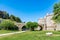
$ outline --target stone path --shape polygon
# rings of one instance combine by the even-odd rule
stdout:
[[[0,34],[0,37],[3,36],[14,35],[12,34],[24,33],[26,31],[21,31],[17,32],[9,33],[4,34]]]

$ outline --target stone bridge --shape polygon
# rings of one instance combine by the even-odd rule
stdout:
[[[23,26],[25,26],[25,23],[17,23],[16,22],[15,26],[16,24],[21,32]]]

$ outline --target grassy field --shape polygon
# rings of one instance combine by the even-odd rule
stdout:
[[[0,40],[60,40],[60,33],[59,31],[52,31],[54,35],[54,36],[46,36],[45,33],[49,31],[30,31],[28,32],[23,33],[19,34],[16,34],[4,37],[1,37]],[[57,35],[59,35],[59,36],[55,36]]]
[[[0,34],[9,33],[14,32],[16,31],[8,30],[0,30]]]

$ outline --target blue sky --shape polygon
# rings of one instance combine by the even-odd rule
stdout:
[[[59,2],[59,0],[58,0],[0,0],[0,10],[5,11],[6,11],[11,15],[12,14],[18,17],[24,22],[32,21],[36,21],[37,22],[39,18],[43,18],[47,13],[52,13],[53,9],[54,2],[55,3]]]

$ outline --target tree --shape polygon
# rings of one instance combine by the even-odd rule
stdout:
[[[15,17],[15,21],[18,22],[22,22],[20,18],[19,17]]]
[[[0,11],[0,18],[7,19],[9,19],[9,14],[5,11]]]
[[[3,11],[4,16],[2,17],[5,19],[9,19],[9,14],[7,12]]]
[[[16,18],[14,15],[10,15],[10,19],[13,21],[15,21],[15,17]]]
[[[27,22],[26,25],[26,27],[32,29],[30,30],[34,31],[34,28],[38,26],[38,23],[34,22]]]
[[[3,18],[4,15],[2,11],[0,11],[0,18]]]
[[[6,11],[0,11],[0,18],[6,19],[10,19],[10,20],[18,22],[22,22],[20,18],[13,15],[9,15]]]
[[[10,29],[8,28],[13,29],[15,25],[14,24],[11,20],[5,20],[1,22],[0,27],[4,29],[8,30]]]
[[[59,23],[60,23],[60,1],[58,4],[57,2],[54,6],[54,11],[53,9],[54,14],[52,19],[56,22]]]
[[[10,18],[12,21],[21,22],[22,22],[20,18],[18,17],[13,16],[15,15],[11,15]]]

